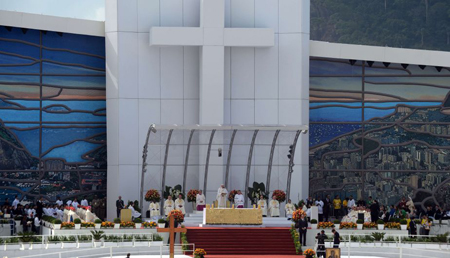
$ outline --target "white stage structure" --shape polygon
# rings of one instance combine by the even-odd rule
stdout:
[[[253,125],[249,126],[235,125],[226,126],[176,125],[156,125],[152,124],[148,130],[146,141],[143,150],[143,155],[140,196],[142,207],[149,207],[143,203],[143,197],[148,189],[156,189],[163,193],[166,186],[173,187],[178,184],[182,186],[182,190],[185,194],[191,189],[203,189],[208,203],[212,203],[216,197],[216,191],[207,189],[217,188],[224,183],[228,191],[241,190],[247,197],[248,187],[252,187],[253,182],[264,183],[267,196],[276,189],[285,190],[289,199],[291,191],[291,177],[295,170],[295,152],[300,133],[308,133],[308,126],[303,125],[297,126],[263,126]],[[298,196],[291,196],[297,202]],[[250,200],[246,197],[246,207]],[[300,187],[297,183],[295,187]]]

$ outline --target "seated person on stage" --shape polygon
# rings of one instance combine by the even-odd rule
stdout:
[[[260,200],[258,202],[258,206],[260,206],[262,211],[263,217],[267,217],[267,201],[265,200],[263,195],[260,195]]]
[[[204,207],[205,209],[206,200],[205,196],[202,192],[202,190],[199,190],[199,192],[196,196],[196,205],[197,211],[203,211]]]
[[[218,190],[217,197],[216,196],[218,208],[226,208],[227,196],[228,192],[224,185],[222,184]]]
[[[242,194],[241,190],[238,190],[237,194],[235,195],[234,200],[236,207],[237,208],[244,208],[244,196]]]
[[[138,212],[136,211],[135,211],[134,207],[134,203],[132,202],[130,202],[128,208],[129,209],[131,210],[131,214],[133,219],[136,218],[140,217],[141,215],[142,214]]]
[[[153,201],[152,200],[149,206],[150,213],[150,217],[153,218],[160,216],[160,207],[159,203],[156,203]]]
[[[293,213],[295,209],[295,206],[291,203],[291,199],[289,199],[285,206],[286,218],[287,216],[288,220],[291,220],[292,218]]]
[[[271,217],[279,217],[280,215],[279,202],[277,201],[275,196],[273,196],[272,199],[269,204],[269,208],[268,210],[270,214]]]
[[[185,213],[185,202],[182,198],[182,197],[181,193],[176,200],[175,203],[175,208],[176,210],[180,210],[184,215]]]
[[[165,201],[164,206],[164,212],[165,216],[168,216],[170,212],[174,209],[174,204],[175,206],[173,199],[172,201],[172,196],[169,195],[167,200]]]

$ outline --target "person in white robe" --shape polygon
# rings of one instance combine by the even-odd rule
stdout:
[[[260,200],[258,202],[258,206],[261,208],[263,217],[267,217],[267,201],[265,200],[263,195],[260,195]]]
[[[196,205],[197,211],[203,211],[204,207],[205,209],[206,204],[206,200],[205,196],[202,192],[202,190],[199,190],[199,192],[196,196]]]
[[[181,193],[176,200],[175,203],[175,209],[177,210],[179,210],[183,213],[181,214],[185,214],[185,202],[182,198],[182,197]]]
[[[269,212],[271,217],[279,217],[280,215],[280,213],[279,202],[277,201],[275,196],[274,195],[272,199],[269,203],[269,205],[268,212]]]
[[[244,208],[244,201],[245,203],[244,196],[243,197],[242,193],[239,189],[238,191],[234,198],[234,202],[236,206],[236,208]]]
[[[217,201],[218,208],[226,208],[227,200],[227,196],[228,192],[224,185],[222,184],[218,190],[216,199]]]
[[[172,201],[172,196],[168,196],[168,198],[164,203],[164,212],[165,216],[168,216],[170,212],[174,209],[174,204],[175,206],[173,199]]]
[[[63,210],[59,209],[57,209],[55,210],[57,214],[56,218],[62,221],[63,221],[63,217],[64,213]]]
[[[73,208],[74,207],[76,210],[78,208],[79,204],[77,200],[77,198],[75,198],[71,204]]]
[[[149,206],[150,213],[150,217],[152,218],[156,218],[160,216],[160,207],[159,203],[157,203],[153,201],[152,201]]]
[[[63,202],[59,196],[56,201],[56,203],[58,206],[62,206],[63,204]]]
[[[71,206],[72,202],[72,200],[67,200],[66,204],[67,206]]]
[[[131,201],[128,207],[128,209],[130,209],[132,214],[131,214],[133,219],[136,218],[140,217],[141,215],[141,213],[137,212],[134,208],[134,203],[132,202]]]
[[[295,211],[295,206],[292,204],[290,199],[289,199],[285,206],[286,218],[287,216],[288,220],[291,220],[293,215],[294,209]]]
[[[17,206],[20,202],[18,197],[16,194],[14,201],[13,201],[12,205],[16,210],[17,208]]]
[[[80,205],[81,203],[81,206],[89,206],[89,204],[86,198],[85,198],[81,201]]]

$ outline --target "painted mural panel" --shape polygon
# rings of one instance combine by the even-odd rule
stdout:
[[[105,38],[0,26],[0,204],[7,198],[12,199],[14,194],[18,194],[26,200],[32,200],[41,195],[50,200],[55,200],[57,196],[68,198],[80,195],[92,196],[97,195],[103,197],[106,193],[106,113],[105,90]]]
[[[450,69],[446,68],[358,61],[319,59],[311,58],[310,109],[310,189],[312,195],[338,194],[345,198],[351,195],[358,199],[372,196],[378,199],[384,204],[394,204],[403,196],[411,196],[417,204],[437,203],[450,205],[450,199],[446,198],[450,193],[449,185],[450,179],[450,98]]]

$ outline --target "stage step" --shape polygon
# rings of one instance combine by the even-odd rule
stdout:
[[[195,244],[195,248],[204,248],[209,255],[278,255],[295,255],[295,249],[291,235],[288,228],[209,228],[187,227],[188,231],[187,232],[188,242]]]

